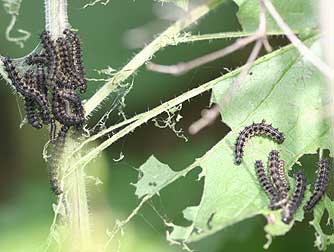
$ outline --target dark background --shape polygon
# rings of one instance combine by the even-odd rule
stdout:
[[[48,138],[48,132],[44,130],[36,131],[27,125],[19,127],[24,115],[20,115],[21,104],[6,83],[0,80],[0,112],[1,116],[0,131],[0,162],[1,166],[0,187],[0,251],[35,251],[45,242],[53,217],[52,204],[55,199],[49,189],[46,166],[42,158],[43,147]],[[115,144],[87,168],[88,174],[98,176],[105,184],[98,186],[89,186],[89,194],[93,221],[96,229],[100,222],[104,222],[105,228],[111,229],[115,219],[124,219],[138,203],[134,193],[134,187],[129,184],[136,182],[138,174],[136,169],[152,154],[176,170],[182,169],[213,146],[228,132],[228,128],[218,121],[213,125],[195,136],[189,136],[187,129],[192,122],[198,118],[202,109],[209,106],[209,92],[194,99],[189,103],[185,103],[181,113],[184,118],[177,126],[184,129],[190,140],[186,143],[170,130],[157,128],[150,123],[141,127]],[[169,4],[162,6],[152,1],[112,0],[108,6],[97,5],[84,10],[78,1],[69,1],[69,15],[72,26],[79,29],[84,49],[84,60],[87,71],[87,77],[99,77],[93,70],[105,68],[109,65],[118,70],[132,58],[139,49],[128,48],[129,42],[134,43],[130,30],[149,24],[147,39],[152,39],[154,35],[173,22],[170,20],[162,20],[157,16],[158,12],[182,15],[182,11]],[[180,251],[179,247],[169,246],[165,238],[165,229],[160,216],[177,224],[187,224],[181,213],[185,207],[199,203],[203,181],[196,181],[198,170],[170,186],[143,208],[131,224],[125,228],[125,235],[122,239],[121,251]],[[134,81],[134,86],[127,98],[125,113],[130,116],[147,110],[190,89],[215,78],[227,71],[223,68],[232,69],[244,63],[251,48],[247,48],[232,55],[201,67],[179,77],[170,76],[149,72],[143,66],[129,82]],[[190,246],[198,251],[261,251],[266,240],[263,229],[265,222],[263,216],[242,222]],[[0,7],[0,55],[7,55],[13,57],[23,57],[38,45],[38,36],[44,27],[43,1],[23,1],[19,18],[16,27],[30,31],[32,35],[23,49],[5,39],[5,29],[11,19]],[[181,61],[186,61],[223,47],[231,41],[221,41],[199,42],[166,48],[155,55],[154,61],[163,64],[172,64]],[[191,31],[195,34],[229,31],[235,31],[240,29],[236,16],[237,8],[232,2],[228,1],[205,18]],[[297,223],[285,237],[275,238],[269,251],[317,251],[313,248],[314,230],[306,224],[312,217],[308,215],[304,223]],[[111,96],[90,121],[91,125],[106,112],[115,97]],[[87,98],[103,83],[90,82]],[[287,43],[282,39],[272,40],[272,44],[278,47]],[[314,164],[313,156],[302,159],[303,164]],[[120,120],[115,112],[107,124]],[[120,163],[113,160],[118,158],[121,152],[126,156]],[[12,35],[17,35],[15,29]]]

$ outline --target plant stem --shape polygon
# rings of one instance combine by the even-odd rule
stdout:
[[[89,216],[87,198],[85,179],[86,179],[84,168],[82,166],[61,181],[62,187],[64,193],[60,198],[64,200],[59,200],[58,204],[64,204],[66,213],[64,220],[64,229],[66,237],[65,242],[68,251],[87,251],[90,247],[90,233]],[[62,35],[64,30],[69,27],[67,12],[67,0],[45,0],[45,12],[46,30],[50,32],[52,38],[56,39]],[[68,157],[67,153],[72,153],[74,149],[76,149],[79,144],[72,135],[66,138],[66,142],[61,160],[58,160],[58,167],[60,175],[68,173],[76,159],[80,157],[80,153]]]
[[[91,246],[89,216],[87,199],[86,188],[86,180],[85,182],[86,175],[84,171],[84,167],[79,167],[76,171],[62,180],[64,187],[66,214],[66,233],[68,237],[66,244],[68,251],[88,251]],[[61,167],[61,171],[62,175],[67,173],[73,166],[76,160],[81,157],[80,152],[73,155],[70,154],[80,144],[73,138],[68,138],[66,141],[65,154],[62,160],[66,160]]]
[[[68,28],[69,24],[68,22],[67,9],[67,0],[45,0],[45,29],[50,32],[53,39],[57,38],[62,35],[64,29]]]

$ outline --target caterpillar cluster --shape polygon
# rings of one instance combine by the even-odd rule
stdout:
[[[280,144],[284,142],[285,139],[283,133],[281,133],[278,129],[273,127],[271,124],[266,124],[264,119],[261,123],[253,123],[253,124],[246,127],[241,131],[236,141],[235,146],[235,164],[240,165],[242,161],[244,150],[245,145],[246,143],[251,137],[256,136],[264,136],[268,137],[272,139],[276,142]]]
[[[263,189],[267,194],[270,200],[268,208],[272,210],[283,209],[281,215],[282,221],[288,225],[291,221],[296,211],[299,207],[304,197],[304,193],[306,188],[306,179],[304,175],[301,171],[296,174],[296,187],[294,193],[289,197],[289,188],[284,172],[284,166],[282,167],[283,162],[280,159],[279,153],[277,150],[273,150],[269,153],[268,162],[268,174],[266,174],[262,161],[258,160],[255,163],[255,170],[260,184]],[[284,178],[282,175],[280,170],[283,170]]]
[[[82,129],[85,122],[84,111],[80,97],[76,94],[76,89],[83,93],[87,90],[87,83],[84,77],[84,69],[82,59],[82,52],[80,40],[77,34],[69,29],[65,29],[62,36],[53,41],[49,32],[44,31],[40,36],[42,51],[28,56],[25,60],[28,70],[20,71],[12,59],[6,57],[2,59],[5,70],[15,89],[24,99],[26,114],[26,119],[29,124],[36,129],[40,129],[45,125],[50,125],[50,140],[54,146],[54,154],[52,159],[52,163],[56,163],[57,155],[60,155],[68,131],[72,127],[78,130]],[[56,169],[55,165],[50,165],[50,179],[51,187],[55,194],[60,194],[61,190],[59,188]],[[61,126],[57,133],[56,121]]]
[[[284,170],[285,161],[280,159],[278,150],[273,150],[269,153],[268,162],[268,175],[266,172],[262,160],[256,160],[255,165],[255,171],[259,181],[259,183],[268,196],[270,201],[268,208],[272,210],[283,209],[281,215],[283,222],[287,224],[291,222],[294,214],[300,205],[303,199],[306,186],[306,180],[305,175],[301,171],[297,173],[295,177],[296,181],[296,188],[292,195],[289,196],[290,185],[289,184]],[[247,126],[240,132],[235,144],[235,164],[240,166],[242,160],[246,143],[252,136],[263,136],[268,137],[280,145],[284,142],[285,138],[282,132],[275,128],[270,124],[266,124],[265,119],[260,123],[254,123],[251,125]],[[310,211],[321,199],[323,195],[324,195],[329,183],[329,162],[325,159],[319,161],[317,178],[314,186],[313,193],[304,207],[304,210]]]
[[[309,211],[320,201],[322,197],[325,193],[329,183],[329,172],[330,168],[328,160],[324,159],[323,159],[319,161],[317,178],[314,185],[314,189],[312,194],[310,198],[304,207],[304,210]]]
[[[279,153],[277,150],[273,150],[269,153],[268,162],[268,173],[266,172],[262,160],[255,160],[255,170],[259,183],[268,196],[270,203],[268,208],[272,210],[282,209],[281,216],[282,222],[289,224],[292,220],[295,213],[301,204],[306,190],[306,177],[302,171],[296,172],[295,177],[296,182],[295,189],[292,195],[289,195],[290,186],[285,175],[284,161],[280,159]],[[319,161],[317,178],[315,182],[313,193],[305,205],[304,210],[310,211],[321,199],[325,193],[329,183],[329,174],[330,166],[328,160],[323,159]]]
[[[255,169],[257,177],[261,186],[267,194],[270,200],[269,209],[274,210],[282,208],[288,200],[288,191],[289,191],[288,187],[284,182],[283,178],[280,175],[279,168],[279,164],[283,161],[279,159],[279,153],[277,150],[273,150],[269,153],[268,162],[268,175],[266,172],[262,161],[258,159],[255,163]],[[284,170],[284,166],[282,169]]]

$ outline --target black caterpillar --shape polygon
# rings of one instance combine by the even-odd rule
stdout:
[[[61,157],[63,154],[63,147],[65,143],[65,141],[66,135],[69,129],[69,127],[64,125],[60,129],[56,138],[54,147],[53,154],[50,161],[49,160],[49,165],[48,169],[50,181],[51,190],[56,194],[54,195],[59,195],[63,193],[61,189],[58,177],[59,176],[58,171],[58,162]]]
[[[30,125],[35,128],[38,129],[42,128],[42,124],[41,124],[37,114],[36,111],[36,106],[34,100],[33,100],[30,98],[26,97],[25,100],[25,107],[27,120]]]
[[[255,168],[256,174],[258,178],[259,182],[261,186],[267,194],[271,202],[270,204],[271,204],[276,201],[278,194],[276,189],[271,182],[266,173],[265,170],[263,163],[261,160],[256,160],[255,164]]]
[[[329,183],[329,172],[330,168],[328,160],[324,159],[323,159],[319,161],[318,168],[318,173],[316,181],[315,181],[313,193],[308,201],[304,207],[304,210],[309,211],[320,201],[322,197],[325,193]]]
[[[82,52],[80,40],[77,34],[69,29],[65,29],[64,32],[65,37],[68,45],[70,45],[71,50],[70,51],[71,57],[72,55],[73,69],[73,75],[74,79],[78,82],[78,86],[80,90],[82,93],[86,92],[87,86],[87,82],[84,77],[84,69],[82,61]]]
[[[266,136],[271,138],[276,142],[280,144],[284,142],[284,135],[277,129],[272,127],[271,124],[266,124],[264,119],[261,123],[254,123],[251,125],[244,128],[240,133],[236,141],[235,148],[235,162],[237,165],[241,165],[244,150],[243,150],[246,143],[248,139],[254,136]]]
[[[296,183],[296,187],[294,192],[291,198],[289,198],[289,199],[282,212],[281,213],[281,217],[283,223],[288,224],[292,221],[294,215],[301,203],[304,197],[304,195],[306,188],[306,178],[303,172],[300,171],[296,173],[295,177]]]
[[[49,32],[44,31],[40,36],[42,51],[28,56],[23,63],[27,66],[28,70],[24,72],[15,66],[12,60],[7,57],[2,60],[8,76],[16,90],[23,98],[25,102],[26,117],[29,124],[34,128],[39,129],[46,125],[50,125],[50,140],[54,148],[53,156],[50,162],[49,171],[51,188],[58,196],[61,192],[58,179],[57,165],[57,161],[61,155],[66,135],[72,126],[77,130],[81,130],[85,122],[85,115],[82,103],[80,98],[74,90],[79,89],[82,94],[87,90],[87,82],[84,76],[84,69],[82,59],[82,52],[80,40],[76,33],[68,29],[63,31],[63,35],[55,40],[52,39]],[[57,133],[57,124],[60,124],[60,128]]]

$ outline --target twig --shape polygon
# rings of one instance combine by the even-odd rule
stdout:
[[[258,34],[256,33],[253,35],[245,38],[239,39],[233,44],[222,49],[203,56],[185,63],[179,63],[175,65],[167,66],[163,65],[159,65],[151,62],[146,65],[147,69],[152,71],[169,74],[176,75],[181,75],[191,70],[200,66],[216,60],[236,51],[257,40]]]
[[[259,25],[256,34],[247,38],[251,38],[256,42],[248,59],[246,64],[242,67],[242,71],[234,84],[228,89],[221,102],[215,105],[209,110],[204,110],[204,114],[202,110],[201,118],[190,125],[189,130],[188,128],[190,134],[197,134],[201,130],[214,122],[217,118],[221,110],[225,105],[229,103],[231,98],[234,97],[235,93],[240,87],[241,83],[243,82],[247,75],[254,62],[258,56],[263,45],[269,53],[272,49],[267,39],[266,35],[267,27],[264,7],[261,0],[260,1]],[[237,46],[238,41],[230,46],[236,46],[236,50],[242,48]],[[240,40],[246,40],[246,38]]]
[[[247,75],[250,69],[258,55],[261,49],[263,42],[258,39],[248,59],[246,64],[242,67],[242,71],[233,86],[230,87],[223,99],[221,103],[215,104],[211,109],[202,110],[201,118],[191,124],[188,130],[190,134],[194,135],[196,134],[206,127],[212,124],[218,117],[220,112],[224,105],[229,103],[230,99],[234,96],[235,92],[239,89],[240,85],[244,79]]]
[[[206,39],[210,39],[218,37],[221,38],[227,38],[228,35],[230,38],[237,37],[244,37],[246,38],[239,39],[234,43],[224,48],[203,56],[187,62],[186,63],[182,62],[177,64],[171,65],[162,65],[151,62],[147,64],[147,69],[152,71],[157,72],[174,75],[180,75],[184,74],[189,71],[200,66],[216,60],[236,51],[257,40],[261,39],[264,46],[269,53],[272,49],[267,39],[266,28],[266,23],[265,10],[261,1],[260,6],[261,8],[259,16],[259,26],[256,32],[254,33],[241,32],[237,33],[227,33],[217,34],[214,36],[203,37]],[[198,40],[202,39],[201,36],[193,37],[195,36],[184,36],[186,37],[177,40],[177,42],[187,42],[192,41],[188,39],[194,39]]]
[[[209,40],[209,41],[221,39],[227,39],[240,38],[247,37],[255,35],[256,32],[237,31],[239,32],[228,32],[214,33],[206,34],[192,35],[186,34],[175,39],[175,44],[173,45],[177,45],[181,43],[189,43]],[[275,31],[271,32],[267,32],[266,36],[276,36],[283,35],[285,34],[281,31]]]
[[[288,26],[272,4],[270,0],[259,0],[262,1],[265,7],[277,24],[283,31],[292,44],[296,47],[296,49],[320,71],[330,80],[334,80],[334,74],[332,69],[318,57],[311,52],[309,48],[305,46],[293,32],[289,26]]]

